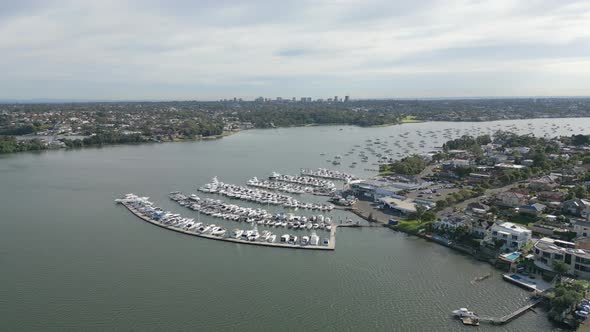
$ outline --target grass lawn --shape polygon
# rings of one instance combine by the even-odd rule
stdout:
[[[395,230],[400,231],[411,234],[417,234],[419,229],[423,228],[425,227],[427,223],[416,220],[399,220],[397,225],[393,226],[389,226]]]
[[[518,224],[527,225],[531,223],[534,223],[538,219],[536,216],[524,214],[516,214],[508,218],[508,221]]]
[[[406,116],[405,118],[401,119],[400,123],[416,123],[423,122],[423,121],[416,119],[416,116]]]

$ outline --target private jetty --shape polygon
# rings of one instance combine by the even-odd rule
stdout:
[[[461,308],[452,312],[453,315],[457,317],[466,325],[471,325],[478,326],[480,322],[484,322],[489,323],[495,325],[502,325],[506,324],[530,310],[536,306],[544,300],[544,298],[539,296],[535,298],[530,301],[525,305],[504,316],[500,317],[493,317],[479,316],[473,312],[465,308]]]
[[[225,228],[211,224],[205,224],[188,218],[184,218],[177,214],[172,213],[155,206],[149,201],[149,197],[143,197],[133,194],[127,194],[122,198],[114,200],[129,209],[128,210],[141,219],[154,225],[177,232],[199,237],[216,240],[229,242],[272,247],[315,250],[335,250],[335,233],[337,225],[331,228],[329,237],[321,239],[313,230],[310,236],[302,236],[301,239],[296,235],[290,234],[284,234],[279,237],[269,231],[265,231],[259,232],[255,225],[251,230],[234,229],[229,235]]]
[[[254,202],[262,204],[277,205],[281,205],[286,208],[298,208],[325,211],[331,211],[334,207],[333,205],[329,204],[305,203],[297,200],[290,196],[278,193],[257,189],[253,189],[232,184],[227,184],[220,181],[215,176],[211,182],[199,188],[199,191],[218,194],[231,198]]]
[[[345,181],[347,182],[359,179],[359,178],[351,174],[339,171],[326,169],[327,168],[319,168],[315,170],[309,169],[301,169],[301,175],[328,179]]]
[[[182,206],[209,216],[229,220],[248,223],[270,227],[295,229],[322,230],[330,231],[332,227],[332,221],[330,217],[325,217],[321,215],[307,217],[305,216],[298,216],[291,213],[282,213],[272,214],[263,209],[257,208],[243,207],[233,204],[226,203],[219,200],[209,199],[202,199],[195,195],[186,196],[180,192],[171,192],[169,198]]]

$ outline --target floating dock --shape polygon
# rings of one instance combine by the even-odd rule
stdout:
[[[335,250],[336,235],[335,235],[338,224],[333,224],[330,232],[329,243],[327,246],[321,245],[313,246],[315,245],[302,245],[283,243],[274,243],[242,240],[233,238],[216,236],[207,234],[203,234],[185,231],[185,230],[161,224],[151,219],[124,202],[119,202],[124,206],[132,213],[139,218],[151,224],[173,231],[193,236],[214,240],[253,245],[281,248],[301,249],[312,250]]]

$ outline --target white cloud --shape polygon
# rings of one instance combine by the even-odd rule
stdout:
[[[413,4],[403,1],[288,1],[279,3],[268,1],[241,2],[237,1],[134,1],[83,1],[55,2],[50,5],[33,2],[11,11],[7,9],[0,25],[0,69],[4,76],[0,83],[0,98],[58,97],[127,99],[208,98],[226,97],[242,93],[244,97],[297,93],[313,96],[324,96],[347,92],[357,97],[427,96],[441,92],[449,96],[506,94],[590,95],[590,4],[586,1],[430,1]],[[532,76],[546,78],[543,86],[525,79]],[[380,87],[388,81],[399,90],[393,91]],[[505,80],[518,81],[507,90]],[[60,82],[51,89],[46,89],[47,82]],[[429,75],[434,78],[430,84],[425,78]],[[310,84],[312,80],[326,84]]]

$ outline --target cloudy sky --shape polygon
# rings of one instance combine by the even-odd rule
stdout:
[[[590,1],[548,0],[450,0],[446,1],[368,0],[276,0],[172,0],[102,1],[87,0],[1,0],[0,8],[0,99],[55,98],[127,100],[132,99],[192,99],[207,100],[237,96],[248,99],[259,96],[274,97],[310,96],[315,98],[349,94],[354,98],[498,96],[590,96]]]

